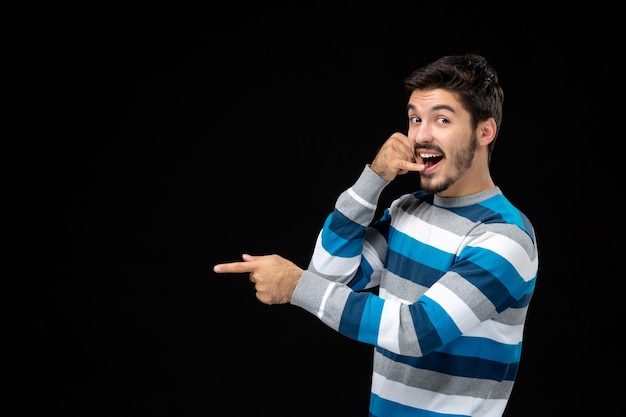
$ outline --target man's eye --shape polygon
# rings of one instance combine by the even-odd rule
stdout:
[[[420,118],[413,116],[414,117],[410,117],[409,119],[411,123],[416,124],[420,122],[421,120]]]
[[[450,123],[448,119],[443,117],[438,117],[440,118],[437,118],[438,123],[445,124],[446,124]]]

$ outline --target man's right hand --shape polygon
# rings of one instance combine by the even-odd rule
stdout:
[[[416,163],[415,155],[413,146],[409,138],[402,133],[396,132],[389,137],[381,147],[369,167],[381,177],[390,182],[398,175],[403,175],[411,171],[423,171],[426,165]]]

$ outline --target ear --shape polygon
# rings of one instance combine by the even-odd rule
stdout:
[[[493,141],[496,135],[497,126],[494,118],[491,117],[486,120],[479,123],[477,131],[477,135],[478,141],[481,146],[486,146]]]

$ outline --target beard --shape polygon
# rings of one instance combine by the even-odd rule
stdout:
[[[452,159],[454,169],[453,173],[448,175],[437,181],[436,178],[437,173],[429,174],[420,173],[420,185],[421,189],[429,193],[438,193],[446,190],[451,186],[471,167],[475,157],[478,146],[477,136],[475,132],[473,132],[467,147],[458,151],[453,152]]]

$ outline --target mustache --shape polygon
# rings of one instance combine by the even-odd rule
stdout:
[[[435,145],[432,143],[415,143],[414,146],[414,153],[417,153],[418,149],[425,150],[431,150],[441,154],[443,154],[443,150],[439,147]]]

